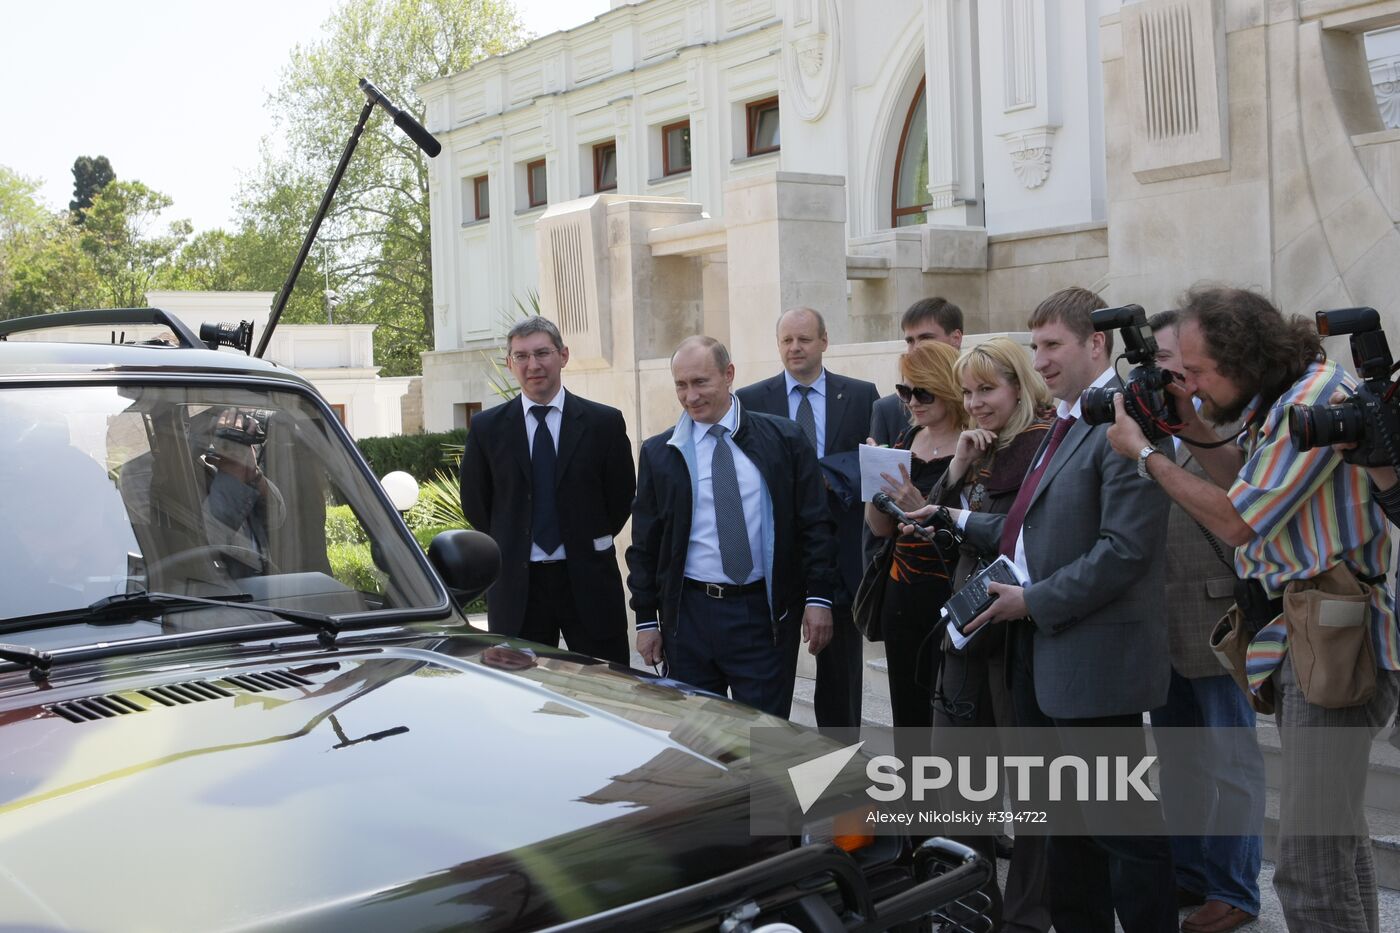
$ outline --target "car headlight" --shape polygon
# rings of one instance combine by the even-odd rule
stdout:
[[[874,808],[870,806],[863,806],[803,825],[801,840],[802,845],[830,843],[849,853],[855,853],[874,844],[876,837],[868,829],[868,816]]]

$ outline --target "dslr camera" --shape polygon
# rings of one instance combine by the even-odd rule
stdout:
[[[1126,412],[1137,422],[1151,444],[1175,434],[1183,424],[1166,389],[1177,377],[1156,364],[1157,345],[1143,308],[1138,305],[1127,305],[1117,308],[1098,309],[1090,314],[1095,332],[1118,330],[1124,345],[1123,357],[1134,366],[1122,387],[1096,387],[1085,390],[1081,396],[1081,413],[1083,421],[1092,425],[1112,423],[1116,417],[1114,398],[1122,394]]]
[[[1341,404],[1295,405],[1289,410],[1289,428],[1294,446],[1299,451],[1346,442],[1357,446],[1342,453],[1347,462],[1364,466],[1392,465],[1400,470],[1400,403],[1395,398],[1397,386],[1390,380],[1395,366],[1377,311],[1367,307],[1316,312],[1317,331],[1322,336],[1349,335],[1353,362],[1362,382],[1353,395]]]

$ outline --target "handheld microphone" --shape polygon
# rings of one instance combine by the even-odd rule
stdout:
[[[374,85],[365,78],[360,78],[359,86],[369,99],[387,112],[399,128],[414,141],[416,145],[430,157],[435,157],[441,152],[441,144],[415,119],[407,112],[398,108]]]
[[[888,494],[880,492],[873,496],[871,502],[878,510],[894,518],[899,524],[913,526],[915,535],[940,547],[957,546],[960,542],[958,535],[947,527],[939,527],[912,519],[905,511],[900,508]],[[940,513],[935,512],[934,522]]]

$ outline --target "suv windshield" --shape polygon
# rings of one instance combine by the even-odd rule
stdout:
[[[0,626],[25,617],[78,610],[108,596],[147,591],[243,601],[330,614],[440,605],[442,599],[393,517],[312,400],[300,393],[269,388],[156,385],[74,385],[5,389],[0,418]],[[268,616],[208,607],[168,613],[161,630],[172,631],[264,622]]]

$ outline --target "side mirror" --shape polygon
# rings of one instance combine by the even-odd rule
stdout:
[[[470,530],[455,530],[439,533],[431,542],[428,551],[429,561],[443,579],[454,598],[462,608],[483,594],[497,579],[501,563],[499,548],[492,538],[481,532]]]

